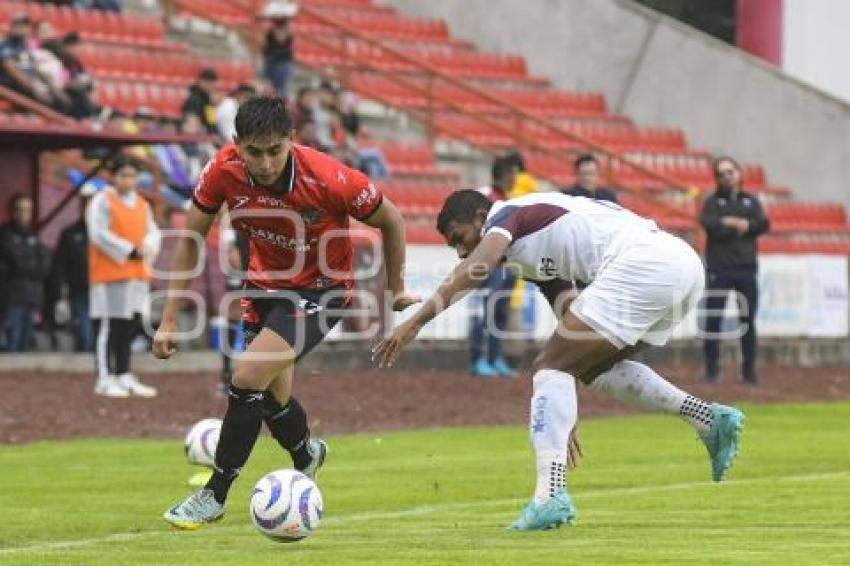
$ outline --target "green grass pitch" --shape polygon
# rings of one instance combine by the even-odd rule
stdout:
[[[542,533],[513,533],[503,530],[524,504],[533,486],[532,458],[525,431],[522,427],[443,429],[330,438],[331,453],[319,481],[325,499],[325,519],[316,534],[298,544],[278,545],[255,532],[247,517],[247,494],[261,474],[290,464],[271,439],[263,437],[233,491],[225,520],[196,532],[176,532],[159,518],[165,508],[188,492],[184,482],[193,470],[184,462],[179,441],[98,440],[42,443],[0,449],[0,564],[245,564],[493,564],[848,564],[850,553],[850,403],[808,405],[748,406],[743,451],[726,483],[712,484],[704,449],[687,426],[668,416],[643,416],[582,421],[581,427],[586,456],[581,468],[569,476],[569,486],[580,513],[576,525]]]

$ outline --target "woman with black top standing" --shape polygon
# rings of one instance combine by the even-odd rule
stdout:
[[[264,63],[264,77],[271,82],[275,90],[280,96],[287,98],[289,81],[293,70],[294,61],[293,52],[293,34],[291,26],[291,17],[280,17],[272,20],[272,26],[267,33],[263,49]]]

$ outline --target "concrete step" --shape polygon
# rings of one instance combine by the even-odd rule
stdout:
[[[786,367],[850,367],[850,343],[845,339],[827,339],[770,338],[759,341],[759,364]],[[463,370],[468,366],[468,343],[464,341],[435,341],[423,340],[412,343],[394,367],[401,369]],[[94,374],[94,359],[92,353],[44,352],[32,352],[24,354],[0,354],[0,371],[21,371],[72,372]],[[375,367],[370,358],[372,341],[326,341],[299,363],[299,370],[322,369],[354,370]],[[162,371],[177,372],[218,371],[221,363],[220,353],[208,350],[183,351],[168,361],[157,360],[148,352],[133,354],[133,370],[142,373]],[[649,364],[702,364],[702,342],[695,340],[681,340],[673,342],[662,348],[654,348],[634,358]],[[532,341],[513,341],[505,347],[506,354],[514,367],[529,368],[543,344]],[[738,362],[739,348],[732,342],[721,345],[721,360],[724,367],[734,367]]]
[[[244,59],[250,57],[250,53],[237,33],[222,26],[194,17],[173,16],[167,25],[169,39],[187,44],[196,55],[207,58],[221,58]]]
[[[142,15],[150,17],[152,16],[161,17],[162,13],[162,6],[158,0],[122,0],[122,6],[125,13]]]

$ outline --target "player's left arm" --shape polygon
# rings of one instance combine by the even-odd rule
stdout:
[[[467,258],[463,260],[443,282],[438,289],[419,309],[413,317],[399,326],[373,349],[373,360],[381,367],[391,367],[403,348],[416,337],[422,327],[461,298],[468,291],[481,285],[492,271],[501,263],[510,242],[506,236],[499,232],[491,232],[485,236]]]
[[[395,205],[384,196],[377,209],[361,221],[369,226],[379,229],[382,235],[383,245],[383,256],[387,277],[387,288],[392,294],[392,305],[394,311],[401,311],[413,304],[420,302],[419,298],[409,295],[405,291],[403,272],[406,249],[405,230],[403,217]]]

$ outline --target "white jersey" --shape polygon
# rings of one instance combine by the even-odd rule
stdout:
[[[577,280],[587,283],[593,282],[603,265],[643,234],[659,230],[654,222],[639,216],[614,203],[556,193],[535,193],[507,201],[494,203],[482,229],[482,234],[499,233],[509,238],[511,242],[506,252],[507,262],[519,267],[522,278],[534,281],[565,280]]]

